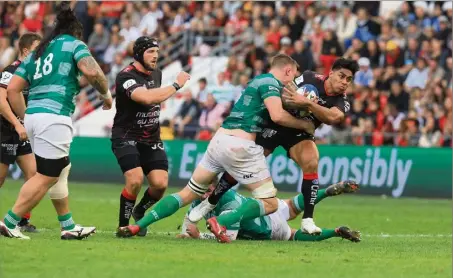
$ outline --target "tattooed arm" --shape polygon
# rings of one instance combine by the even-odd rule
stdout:
[[[109,92],[107,79],[103,72],[98,64],[92,56],[88,56],[81,59],[77,64],[78,69],[80,70],[87,79],[90,84],[105,97],[106,97]]]

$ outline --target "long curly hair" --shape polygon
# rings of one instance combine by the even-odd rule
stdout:
[[[59,8],[55,25],[53,29],[40,43],[36,49],[35,54],[35,60],[41,56],[48,45],[54,38],[60,35],[65,34],[73,36],[79,39],[82,39],[83,28],[82,24],[78,20],[73,12],[70,7],[69,2],[62,2]]]

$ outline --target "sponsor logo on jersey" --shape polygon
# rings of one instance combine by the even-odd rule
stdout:
[[[126,81],[123,84],[123,88],[127,90],[128,89],[132,86],[132,85],[137,84],[135,80],[134,79],[130,79]]]
[[[8,72],[3,72],[1,77],[0,82],[1,84],[8,85],[10,82],[13,76],[14,75]]]
[[[322,81],[324,81],[324,79],[327,78],[323,75],[319,74],[315,74],[314,77]]]
[[[302,74],[301,76],[300,76],[295,79],[295,83],[298,85],[302,83],[304,80],[304,78]]]

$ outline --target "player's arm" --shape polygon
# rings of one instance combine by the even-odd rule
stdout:
[[[336,107],[327,108],[319,105],[313,102],[312,102],[308,104],[308,108],[312,113],[318,119],[322,122],[329,125],[342,123],[341,122],[345,119],[345,113],[335,106]]]
[[[18,75],[16,70],[16,74],[12,77],[10,82],[7,88],[7,98],[10,104],[12,110],[19,118],[24,119],[26,107],[24,98],[22,93],[23,89],[28,86],[28,82],[22,75]]]
[[[345,110],[350,108],[346,106],[346,101],[344,101],[344,107],[340,104],[336,106],[329,108],[324,107],[317,104],[317,103],[310,100],[304,96],[297,93],[294,88],[285,87],[283,97],[288,105],[292,107],[303,108],[310,110],[314,116],[322,122],[329,125],[341,123],[345,117]]]
[[[310,134],[314,134],[315,128],[314,124],[310,121],[301,119],[298,119],[294,117],[285,110],[283,109],[281,97],[277,96],[268,96],[264,101],[264,103],[269,112],[271,118],[274,123],[284,126],[292,128],[299,129],[303,130]]]
[[[21,123],[13,112],[7,100],[7,87],[11,80],[13,76],[13,74],[6,71],[2,73],[0,80],[0,114],[10,123],[15,127],[18,125],[21,125]]]
[[[73,54],[73,58],[76,63],[79,70],[86,78],[91,85],[100,93],[100,97],[104,102],[103,109],[107,110],[111,108],[112,104],[112,96],[110,91],[108,87],[108,82],[106,77],[99,65],[96,61],[92,56],[86,44],[81,41],[75,41],[74,44]]]
[[[133,88],[128,94],[132,100],[141,104],[148,105],[160,104],[175,94],[180,88],[184,86],[186,82],[190,79],[190,75],[185,72],[180,72],[177,77],[175,82],[171,85],[165,87],[152,89],[148,89],[143,86]]]
[[[103,98],[112,97],[109,91],[107,79],[105,75],[99,65],[91,55],[90,56],[86,56],[82,58],[77,62],[77,66],[80,71],[86,78],[91,85],[100,93]]]

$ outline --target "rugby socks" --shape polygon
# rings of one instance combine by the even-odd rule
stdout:
[[[7,214],[5,216],[3,221],[6,226],[10,229],[14,229],[18,224],[21,219],[22,218],[16,215],[16,214],[11,211],[13,210],[9,210]]]
[[[221,177],[221,178],[216,186],[215,190],[212,193],[208,198],[208,202],[213,205],[215,205],[218,203],[220,199],[226,192],[237,184],[237,181],[232,178],[229,174],[225,172]]]
[[[29,212],[25,214],[22,218],[18,225],[20,226],[24,226],[28,224],[31,217],[31,213]]]
[[[169,216],[170,216],[179,210],[179,208],[183,206],[182,198],[177,194],[172,194],[163,198],[157,203],[153,209],[140,220],[136,224],[142,229],[147,227],[153,223],[158,221]]]
[[[293,198],[293,203],[298,211],[300,212],[304,211],[305,206],[304,205],[304,196],[303,194],[299,194]],[[322,190],[318,190],[317,195],[317,199],[316,197],[315,204],[316,204],[328,196],[326,193],[326,189],[320,189]]]
[[[61,229],[66,231],[71,230],[75,228],[75,222],[74,222],[72,217],[72,213],[67,213],[67,214],[60,216],[58,216],[58,220],[60,223]]]
[[[160,189],[149,187],[144,193],[144,194],[138,205],[134,208],[134,212],[138,215],[144,215],[146,211],[150,208],[161,199],[165,192],[166,188]]]
[[[299,229],[300,230],[297,230],[294,236],[294,240],[297,241],[320,241],[335,237],[339,237],[339,236],[335,231],[335,229],[322,229],[322,231],[320,235],[312,235],[304,233]]]
[[[260,200],[253,199],[249,199],[237,209],[225,214],[223,214],[217,217],[218,223],[223,226],[230,226],[234,224],[243,220],[247,220],[256,218],[265,215],[264,203]]]
[[[317,192],[319,188],[318,175],[317,173],[312,173],[308,174],[304,174],[302,184],[302,193],[304,197],[304,213],[302,218],[313,218],[315,203],[317,196]]]
[[[126,188],[124,188],[121,194],[120,201],[119,222],[119,227],[129,226],[129,222],[136,200],[136,196],[133,195],[127,192]]]

